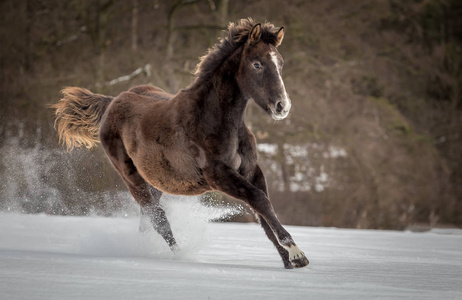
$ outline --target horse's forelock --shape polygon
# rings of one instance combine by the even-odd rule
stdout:
[[[250,33],[252,29],[257,23],[251,18],[243,19],[236,22],[231,22],[228,27],[228,39],[239,45],[246,42]],[[275,45],[276,43],[277,37],[275,28],[273,24],[266,22],[261,24],[261,37],[262,41],[266,43]]]

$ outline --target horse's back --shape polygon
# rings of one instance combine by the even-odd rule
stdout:
[[[127,91],[121,93],[112,100],[107,110],[106,115],[103,121],[102,127],[107,127],[110,123],[111,130],[116,131],[127,123],[132,123],[136,120],[140,121],[140,116],[142,116],[150,111],[157,110],[167,104],[167,100],[170,100],[174,95],[170,94],[155,86],[142,85],[134,87]],[[130,124],[131,127],[134,124]]]
[[[157,110],[156,107],[161,107],[167,104],[166,98],[168,94],[158,88],[147,86],[138,86],[120,94],[111,101],[102,119],[100,130],[100,139],[103,146],[112,147],[109,145],[114,143],[116,139],[122,140],[128,152],[136,151],[136,144],[135,140],[140,131],[142,121],[145,115]]]
[[[145,85],[141,85],[132,88],[127,91],[129,92],[136,93],[136,94],[155,98],[157,100],[169,100],[175,96],[166,92],[160,88],[153,86]]]

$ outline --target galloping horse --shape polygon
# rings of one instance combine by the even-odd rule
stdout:
[[[149,218],[155,229],[175,252],[178,248],[165,213],[159,203],[162,193],[185,195],[196,195],[213,190],[217,190],[248,203],[254,211],[266,234],[278,250],[285,268],[304,267],[309,263],[303,252],[298,248],[290,234],[280,224],[269,199],[265,178],[257,162],[256,139],[244,123],[244,112],[251,98],[275,120],[283,120],[289,113],[291,102],[285,89],[281,74],[283,60],[277,49],[284,37],[284,28],[276,28],[270,23],[259,24],[248,18],[230,24],[225,36],[201,58],[195,73],[196,79],[190,86],[173,95],[153,86],[137,86],[115,97],[94,94],[83,88],[69,87],[62,90],[63,98],[51,107],[57,110],[55,126],[62,142],[67,145],[68,150],[82,146],[90,148],[100,141],[107,155],[140,206],[142,217]]]

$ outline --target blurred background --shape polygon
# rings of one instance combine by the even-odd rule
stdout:
[[[4,0],[0,2],[0,211],[73,215],[132,213],[137,207],[100,148],[89,151],[78,150],[68,153],[59,144],[53,125],[53,111],[46,106],[59,100],[61,89],[66,86],[84,87],[98,93],[114,95],[140,84],[153,84],[173,93],[191,83],[198,59],[212,46],[230,21],[251,17],[260,22],[267,21],[286,28],[285,40],[279,49],[285,60],[283,78],[293,104],[292,112],[285,121],[275,122],[252,103],[246,113],[247,123],[257,137],[260,163],[267,177],[271,198],[276,211],[283,224],[388,229],[404,229],[417,226],[462,226],[462,2],[458,0],[419,0],[409,1],[387,0],[309,1],[249,0],[148,0],[24,1]],[[203,198],[205,202],[225,203],[231,200],[213,192]],[[252,220],[251,215],[244,215],[238,220]]]

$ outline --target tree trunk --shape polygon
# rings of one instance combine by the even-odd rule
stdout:
[[[173,54],[173,45],[175,37],[175,30],[174,17],[175,13],[182,5],[182,0],[176,0],[173,4],[173,5],[169,7],[167,14],[167,31],[166,52],[166,59],[169,60],[172,58]]]
[[[132,10],[132,43],[131,47],[133,52],[136,52],[137,50],[138,36],[138,0],[132,0],[133,5]]]
[[[91,32],[95,53],[97,57],[96,68],[95,72],[96,82],[100,83],[104,82],[104,77],[105,55],[106,50],[107,46],[106,34],[108,21],[109,17],[109,8],[112,6],[113,2],[112,0],[107,1],[103,3],[99,0],[95,4],[95,13]],[[101,92],[101,85],[96,85],[96,92]],[[91,10],[91,7],[88,8]]]
[[[33,24],[34,17],[31,0],[27,0],[26,3],[26,16],[27,16],[25,32],[25,37],[26,49],[28,49],[28,51],[25,52],[24,63],[24,68],[26,71],[30,69],[31,65],[31,52],[29,49],[33,49],[32,48],[31,41],[31,31]]]
[[[277,160],[279,161],[281,170],[281,176],[283,181],[284,191],[286,192],[290,192],[290,177],[288,169],[285,155],[284,144],[282,143],[278,143],[278,149]]]
[[[217,0],[216,3],[217,10],[218,16],[218,21],[220,26],[225,27],[227,26],[228,20],[228,16],[229,0]]]

